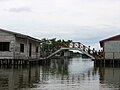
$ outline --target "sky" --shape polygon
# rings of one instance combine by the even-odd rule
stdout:
[[[95,47],[96,49],[100,49],[99,42],[99,41],[115,35],[118,35],[120,31],[120,0],[0,0],[0,28],[28,35],[32,36],[39,39],[46,38],[55,38],[69,40],[67,39],[72,40],[76,42],[81,42],[87,46]]]

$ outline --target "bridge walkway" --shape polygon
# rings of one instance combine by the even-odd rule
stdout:
[[[61,48],[58,50],[54,52],[45,58],[48,59],[49,59],[58,53],[64,50],[78,50],[82,52],[82,53],[86,55],[92,59],[96,59],[89,53],[87,52],[89,51],[84,51],[89,49],[84,49],[86,50],[79,48],[74,48],[76,47],[72,48]]]

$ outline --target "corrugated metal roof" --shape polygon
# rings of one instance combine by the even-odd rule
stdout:
[[[34,38],[30,36],[19,33],[14,32],[3,29],[0,29],[0,31],[1,31],[15,35],[17,37],[26,38],[34,41],[41,42],[43,42],[41,40]]]

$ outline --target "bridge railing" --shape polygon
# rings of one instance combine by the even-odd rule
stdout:
[[[69,44],[69,48],[76,48],[77,49],[78,48],[87,53],[90,54],[92,53],[92,49],[91,51],[90,47],[88,47],[83,44],[79,42],[72,42]]]

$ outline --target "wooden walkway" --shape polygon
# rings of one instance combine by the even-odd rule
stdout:
[[[32,64],[39,63],[43,63],[47,61],[47,59],[45,58],[42,58],[38,59],[0,59],[0,65],[9,65],[7,66],[12,65],[28,65],[32,63]]]
[[[104,65],[116,65],[120,66],[120,60],[118,59],[110,59],[112,60],[108,59],[95,59],[93,60],[94,62],[95,67],[97,64],[97,66]]]

